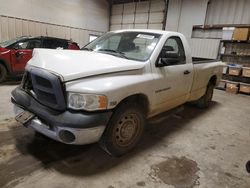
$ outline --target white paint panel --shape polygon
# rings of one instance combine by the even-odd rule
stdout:
[[[135,3],[128,3],[116,5],[113,5],[112,9],[111,22],[110,28],[111,30],[120,29],[117,25],[121,25],[121,28],[125,29],[132,28],[138,28],[142,29],[149,28],[162,29],[163,25],[164,17],[164,11],[166,7],[166,3],[165,0],[154,0],[150,1],[143,1]]]
[[[250,1],[248,0],[225,0],[221,1],[215,0],[210,0],[207,13],[206,24],[249,24],[250,22]]]
[[[153,29],[162,30],[162,24],[149,24],[148,27],[148,29]]]
[[[134,23],[135,15],[133,14],[124,14],[123,17],[123,22],[122,20],[123,24]]]
[[[149,22],[148,21],[148,13],[136,13],[135,18],[135,23],[139,23],[140,24]]]
[[[23,36],[22,31],[22,21],[18,19],[15,19],[15,25],[16,33],[16,37],[18,37]]]
[[[76,28],[72,28],[63,26],[44,23],[37,22],[28,20],[24,20],[17,18],[12,18],[8,17],[0,16],[0,41],[3,41],[20,36],[47,36],[56,37],[60,38],[71,39],[71,38],[80,45],[82,46],[88,42],[88,38],[89,34],[101,35],[104,32],[99,32],[87,31],[82,29]],[[83,34],[85,36],[80,36]]]
[[[112,15],[121,15],[123,12],[123,4],[116,4],[112,6]]]
[[[122,29],[133,29],[134,28],[134,24],[123,24],[122,27]]]
[[[178,31],[179,25],[179,21],[181,14],[182,0],[167,0],[169,1],[168,6],[167,16],[166,25],[166,30],[171,31]]]
[[[136,6],[136,12],[139,13],[145,13],[149,12],[149,1],[146,1],[142,2],[138,2]]]
[[[47,25],[42,23],[40,23],[40,35],[42,36],[46,36],[47,34]]]
[[[10,38],[14,38],[16,36],[15,31],[16,30],[15,27],[15,19],[8,19],[8,37]]]
[[[200,57],[207,58],[216,59],[217,57],[219,46],[220,40],[218,39],[199,39],[193,38],[188,40],[191,48],[191,52],[193,57]]]
[[[135,9],[136,3],[126,3],[125,5],[124,3],[124,8],[123,13],[126,14],[134,14],[135,13]]]
[[[80,37],[79,31],[76,29],[72,28],[71,31],[71,35],[70,39],[74,41],[79,41]]]
[[[29,26],[27,25],[29,25],[28,21],[24,20],[22,20],[22,32],[23,36],[30,36],[29,31]]]
[[[36,36],[35,29],[35,22],[28,22],[28,26],[29,36]],[[12,38],[14,37],[9,37]]]
[[[112,26],[114,24],[121,24],[122,22],[122,15],[112,15],[111,18],[111,22]]]
[[[147,28],[148,25],[146,24],[135,24],[134,28],[135,26],[135,29],[143,29]]]
[[[71,27],[81,28],[91,30],[95,30],[99,31],[104,32],[108,30],[109,22],[109,3],[105,0],[43,0],[7,0],[0,0],[0,14],[6,16],[37,21],[46,23],[63,25]]]
[[[162,11],[162,13],[165,9],[165,1],[163,0],[153,0],[152,2],[151,0],[150,11],[151,12],[155,12]]]
[[[78,44],[80,48],[87,44],[88,43],[89,35],[89,34],[93,34],[88,32],[81,30],[79,32],[79,38],[80,36]]]
[[[116,30],[120,30],[122,28],[121,24],[117,24],[117,25],[114,24],[113,26],[112,24],[110,30],[112,31]]]
[[[205,38],[220,39],[222,38],[222,29],[205,30],[202,29],[194,29],[192,33],[192,38]]]
[[[8,18],[5,17],[1,17],[1,40],[4,41],[9,39],[8,24]]]
[[[71,28],[65,28],[64,38],[66,39],[70,39],[70,34],[71,36],[70,29]]]
[[[179,24],[178,31],[183,34],[188,38],[191,38],[192,34],[193,25],[200,25],[204,24],[206,13],[207,4],[208,0],[191,0],[193,1],[187,0],[183,0],[182,5],[181,11],[181,15],[179,20]]]
[[[149,15],[149,23],[163,23],[164,13],[162,12],[151,12]]]

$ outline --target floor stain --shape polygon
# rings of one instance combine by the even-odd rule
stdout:
[[[1,162],[6,161],[10,158],[14,156],[16,152],[15,150],[15,146],[13,143],[12,145],[8,145],[2,146],[0,148],[0,163],[3,163]]]
[[[198,167],[196,162],[185,157],[177,158],[178,157],[173,157],[153,166],[152,165],[153,174],[154,172],[156,177],[157,177],[165,183],[169,185],[172,185],[177,188],[191,188],[198,184],[199,183],[198,181],[199,177],[196,173],[200,170]]]
[[[147,184],[143,181],[140,181],[135,184],[138,186],[145,186]]]
[[[214,150],[216,149],[216,146],[210,146],[211,149]]]

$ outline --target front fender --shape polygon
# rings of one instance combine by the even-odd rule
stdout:
[[[153,94],[153,78],[151,74],[138,74],[138,71],[137,74],[120,74],[101,76],[96,77],[92,78],[86,78],[81,80],[65,83],[67,93],[68,92],[75,92],[93,94],[99,94],[107,96],[108,100],[108,109],[112,109],[116,107],[121,101],[130,96],[137,94],[141,94],[145,95],[148,99],[151,99]],[[149,109],[151,105],[150,100],[149,100]]]

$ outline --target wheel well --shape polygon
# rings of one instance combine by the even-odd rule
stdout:
[[[212,83],[215,87],[217,80],[217,79],[216,75],[214,75],[210,78],[209,83]]]
[[[135,103],[140,105],[142,108],[142,110],[146,113],[144,114],[148,114],[149,110],[149,102],[147,96],[143,94],[136,94],[129,96],[124,99],[121,101],[120,102],[117,106],[117,107],[121,105],[121,104],[127,102],[125,103],[130,102],[135,102]]]
[[[8,68],[3,60],[0,60],[0,64],[2,64],[5,68],[8,73],[9,73],[9,69]]]

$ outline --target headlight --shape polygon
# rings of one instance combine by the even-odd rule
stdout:
[[[79,110],[83,109],[84,110],[90,111],[99,110],[103,110],[107,108],[107,97],[103,95],[86,94],[74,93],[68,93],[68,107],[72,109]]]

